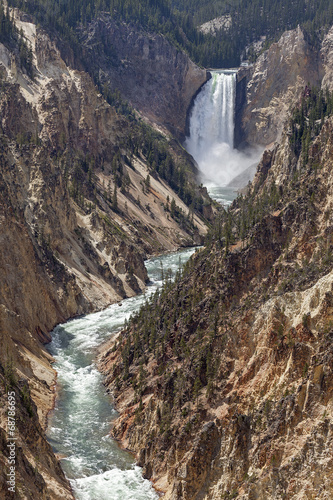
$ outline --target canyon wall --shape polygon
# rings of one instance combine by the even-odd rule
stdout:
[[[162,34],[151,34],[134,26],[123,23],[104,15],[93,21],[88,27],[80,32],[81,42],[86,51],[85,57],[89,59],[89,66],[104,84],[108,84],[111,89],[118,89],[121,95],[148,119],[159,127],[170,132],[182,141],[185,137],[186,115],[192,99],[199,88],[203,85],[207,78],[206,70],[200,68],[192,62],[185,53],[177,49]]]
[[[319,49],[314,48],[307,40],[300,27],[294,30],[285,32],[277,42],[272,44],[269,49],[263,52],[251,67],[241,68],[238,74],[238,99],[236,106],[235,147],[244,144],[266,146],[280,139],[282,130],[290,110],[298,101],[306,85],[320,85],[324,75],[323,61]]]
[[[0,352],[1,406],[0,419],[1,445],[1,498],[72,498],[70,487],[44,435],[48,412],[53,405],[56,374],[52,366],[52,359],[43,345],[51,340],[50,332],[55,325],[71,317],[100,309],[110,304],[143,291],[148,278],[143,260],[153,254],[200,243],[206,231],[206,221],[193,206],[206,198],[206,214],[210,215],[208,195],[194,185],[195,168],[190,158],[174,139],[151,133],[115,110],[98,91],[90,75],[74,69],[65,63],[57,46],[43,29],[36,27],[28,17],[15,10],[15,23],[32,49],[33,74],[29,76],[19,57],[17,49],[0,44],[0,242]],[[6,409],[8,405],[7,394],[9,390],[15,393],[17,408],[17,446],[19,450],[16,467],[16,494],[9,493],[6,482],[8,443]],[[167,168],[175,172],[181,167],[185,174],[181,189],[194,196],[191,210],[167,182],[152,170],[152,166],[147,160],[148,146],[153,148],[152,159],[158,149],[163,152]],[[195,67],[179,55],[182,62],[181,73],[187,63],[195,73]],[[176,207],[172,214],[169,207],[173,199]],[[190,99],[191,88],[188,84],[186,98]]]

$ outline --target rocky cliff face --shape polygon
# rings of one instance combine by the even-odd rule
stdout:
[[[5,363],[5,367],[0,366],[0,390],[1,408],[0,413],[1,423],[7,420],[8,394],[10,394],[11,401],[15,401],[15,441],[11,440],[9,435],[4,429],[2,424],[0,428],[0,495],[3,500],[30,499],[37,498],[43,500],[51,499],[60,500],[74,500],[73,496],[67,480],[54,454],[50,445],[46,440],[37,413],[37,407],[31,399],[27,381],[18,380],[14,374],[14,364]],[[8,463],[12,456],[16,457],[15,470],[15,475],[10,475],[10,469]],[[45,362],[44,371],[44,378],[49,369]],[[15,492],[9,489],[15,483]],[[36,357],[36,366],[41,361]]]
[[[44,32],[16,11],[14,20],[32,47],[34,79],[30,78],[20,63],[17,52],[0,44],[0,115],[1,119],[0,142],[0,329],[1,405],[0,424],[3,473],[1,477],[2,498],[72,498],[70,488],[43,434],[48,412],[53,404],[56,373],[51,367],[52,359],[42,345],[51,340],[49,333],[56,324],[76,315],[102,308],[113,302],[140,292],[144,289],[148,276],[143,261],[148,255],[200,242],[206,230],[203,219],[192,213],[171,187],[148,167],[146,139],[138,125],[121,115],[103,99],[87,73],[75,70],[64,62],[57,47]],[[5,479],[7,448],[6,393],[11,386],[17,397],[17,443],[20,448],[16,470],[18,487],[14,496],[7,490]],[[186,168],[192,180],[196,172],[188,156],[176,142],[166,138],[157,138],[149,136],[151,148],[161,144],[170,169]],[[172,214],[169,208],[173,198],[176,208]],[[183,183],[183,191],[191,184]],[[8,383],[8,369],[12,374]]]
[[[240,98],[239,112],[237,116],[235,141],[237,146],[245,142],[251,145],[259,145],[266,146],[279,139],[290,108],[297,102],[306,84],[315,85],[320,85],[324,72],[320,52],[309,45],[300,27],[295,30],[284,33],[278,42],[274,44],[258,58],[257,62],[250,68],[242,68],[238,75],[238,84],[239,96],[243,95],[245,99]]]
[[[92,22],[87,30],[81,32],[82,43],[86,50],[91,66],[98,75],[102,82],[107,83],[113,90],[118,89],[123,97],[152,122],[169,131],[180,139],[184,139],[187,111],[194,95],[207,79],[206,71],[195,65],[184,52],[176,49],[163,35],[151,34],[142,31],[135,27],[117,21],[105,15]]]
[[[188,266],[183,277],[171,285],[136,317],[113,348],[109,347],[101,358],[101,366],[107,375],[106,384],[113,394],[121,414],[112,432],[114,436],[135,452],[146,474],[165,494],[165,499],[282,499],[307,498],[330,499],[333,494],[331,445],[333,424],[332,389],[332,254],[332,196],[333,118],[328,118],[309,148],[308,161],[294,153],[288,127],[283,134],[280,143],[264,155],[251,189],[246,196],[238,200],[216,225],[211,242]]]

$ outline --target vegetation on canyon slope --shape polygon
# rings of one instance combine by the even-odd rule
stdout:
[[[101,203],[107,203],[114,211],[118,211],[117,200],[117,191],[120,190],[126,196],[130,186],[130,179],[126,171],[126,166],[134,169],[133,164],[135,158],[139,158],[147,164],[149,169],[149,175],[163,179],[179,196],[189,208],[191,212],[196,212],[202,216],[204,204],[208,202],[208,197],[201,192],[195,181],[195,174],[192,161],[183,148],[175,140],[172,147],[164,136],[138,118],[136,112],[121,97],[119,92],[113,92],[104,84],[103,91],[105,98],[116,111],[117,120],[121,125],[123,133],[122,138],[118,138],[112,146],[111,156],[104,157],[99,153],[90,151],[85,147],[79,147],[63,132],[58,131],[55,143],[47,145],[47,149],[51,150],[51,156],[56,159],[63,172],[69,188],[69,192],[79,206],[88,213],[97,206],[101,207]],[[0,8],[0,17],[2,21],[0,34],[2,43],[10,50],[14,51],[16,63],[29,77],[33,78],[35,69],[31,49],[23,36],[17,29],[8,12]],[[36,125],[36,131],[32,132],[23,128],[14,137],[18,146],[22,148],[43,146]],[[112,185],[101,187],[96,176],[97,171],[103,171],[111,166]],[[2,98],[4,102],[10,102],[13,96],[13,88],[6,82],[1,80]],[[178,209],[177,216],[178,221],[186,230],[193,231],[193,225],[188,217]]]
[[[290,142],[293,147],[295,154],[299,157],[302,153],[303,164],[307,164],[309,158],[308,154],[310,145],[314,138],[318,136],[323,125],[326,117],[331,116],[333,112],[333,94],[327,90],[325,91],[314,87],[306,87],[302,96],[300,105],[296,106],[293,111],[290,123]]]
[[[121,348],[122,369],[117,368],[117,388],[130,381],[140,398],[145,392],[144,376],[140,376],[143,366],[149,362],[151,355],[155,358],[159,367],[160,384],[167,387],[170,376],[173,381],[165,396],[170,408],[180,408],[187,402],[193,402],[202,387],[207,387],[207,398],[211,395],[218,367],[219,353],[231,332],[232,316],[237,317],[256,303],[264,302],[271,297],[296,289],[302,290],[313,280],[329,271],[333,262],[332,245],[325,239],[318,239],[316,250],[310,259],[305,259],[301,266],[294,259],[294,265],[282,266],[276,261],[286,253],[293,237],[285,222],[283,231],[279,226],[280,220],[271,213],[285,211],[300,197],[304,196],[305,216],[308,224],[315,221],[318,214],[312,204],[314,193],[311,184],[317,176],[312,165],[307,172],[296,176],[288,192],[284,191],[281,200],[281,190],[273,183],[259,194],[254,190],[236,200],[229,211],[221,213],[207,239],[207,245],[185,268],[184,272],[177,274],[174,284],[170,279],[166,270],[164,288],[131,319],[125,334],[126,339]],[[249,256],[259,239],[263,250],[266,243],[271,247],[266,253],[264,267],[256,278],[256,271],[250,267],[254,262]],[[187,375],[180,387],[176,384],[177,376],[184,377],[184,363],[188,368]],[[256,280],[256,285],[248,288],[246,280]],[[174,370],[174,365],[179,363],[179,370]],[[179,402],[173,407],[173,398]],[[140,365],[140,372],[134,369]],[[308,178],[304,184],[305,174]],[[244,294],[248,298],[243,301]]]
[[[22,32],[19,31],[10,15],[8,6],[6,10],[1,2],[0,4],[0,42],[4,44],[9,48],[16,52],[21,65],[24,67],[28,75],[33,79],[33,66],[32,59],[33,59],[31,47],[28,44]]]
[[[284,498],[286,489],[278,476],[283,473],[282,452],[275,451],[263,456],[263,449],[277,447],[276,441],[294,421],[295,427],[305,416],[290,417],[287,424],[288,405],[296,411],[299,398],[294,384],[310,383],[317,368],[331,352],[332,328],[329,311],[323,303],[324,312],[315,319],[307,311],[293,327],[294,318],[284,310],[294,294],[301,300],[301,295],[330,273],[333,262],[333,244],[328,204],[331,182],[330,170],[331,144],[329,140],[332,123],[331,95],[306,89],[301,103],[295,110],[283,143],[264,155],[254,182],[247,194],[239,197],[227,212],[222,210],[211,231],[205,248],[197,253],[173,283],[164,269],[164,287],[133,317],[113,348],[104,357],[102,363],[108,374],[107,383],[123,409],[125,400],[127,409],[113,429],[114,435],[139,452],[140,460],[148,477],[158,478],[169,470],[168,480],[180,498],[195,498],[198,493],[205,495],[215,480],[227,481],[220,492],[229,498],[230,491],[258,491],[265,487],[257,477],[263,466],[272,468],[272,488],[277,488],[275,498]],[[235,456],[228,459],[231,472],[226,480],[220,470],[207,481],[211,468],[218,467],[213,460],[218,454],[216,446],[224,446],[229,442]],[[303,143],[290,132],[299,129],[301,116],[310,128],[311,138],[301,156],[297,144]],[[309,415],[320,401],[326,401],[329,396],[330,379],[329,374],[320,400],[310,399]],[[209,421],[217,434],[209,447],[204,439]],[[312,129],[310,115],[317,123],[317,112],[323,115],[320,130]],[[216,417],[224,408],[226,413],[222,427]],[[279,154],[288,159],[285,171],[279,161]],[[261,380],[260,367],[266,363],[267,375]],[[293,370],[287,371],[288,360],[294,360]],[[229,449],[221,454],[221,462],[231,453]],[[257,466],[255,478],[249,471]],[[332,295],[328,292],[325,299],[330,303]],[[188,475],[183,479],[184,463]]]
[[[286,30],[295,28],[299,24],[303,26],[310,38],[314,39],[333,22],[333,1],[300,0],[291,2],[284,0],[277,2],[270,0],[258,0],[254,1],[240,0],[231,2],[212,0],[203,4],[194,0],[181,1],[173,0],[125,0],[81,0],[61,1],[55,4],[49,0],[28,1],[10,0],[9,4],[33,15],[36,21],[64,36],[71,46],[79,59],[82,53],[76,29],[79,24],[87,25],[93,19],[101,13],[109,13],[118,20],[136,24],[152,32],[164,33],[173,43],[187,51],[194,61],[206,67],[229,67],[238,66],[245,47],[263,36],[267,36],[267,42],[275,39]],[[229,30],[221,30],[214,34],[203,34],[196,28],[200,23],[222,15],[229,15],[232,20]],[[81,63],[85,62],[81,56]]]
[[[272,216],[277,219],[293,205],[298,205],[301,200],[305,210],[302,216],[308,226],[320,215],[313,202],[316,190],[315,180],[321,167],[319,163],[320,154],[318,147],[310,147],[314,140],[320,133],[327,117],[332,116],[333,93],[306,88],[300,104],[294,108],[290,124],[289,141],[294,157],[290,162],[296,162],[303,151],[299,163],[300,169],[295,169],[290,183],[277,186],[273,178],[268,182],[266,176],[271,160],[271,156],[263,160],[264,167],[247,193],[239,196],[228,210],[221,209],[207,237],[205,248],[197,254],[195,258],[186,265],[183,273],[178,273],[173,284],[166,271],[164,288],[132,318],[125,334],[127,339],[122,350],[122,357],[124,364],[123,380],[128,380],[130,364],[147,362],[147,356],[154,354],[159,361],[159,371],[164,373],[166,351],[172,347],[172,354],[179,362],[191,358],[190,364],[198,370],[188,382],[188,386],[195,387],[196,377],[206,386],[215,373],[211,365],[216,358],[212,351],[213,341],[221,327],[227,330],[226,309],[236,307],[238,291],[243,293],[247,286],[242,277],[242,283],[237,283],[237,275],[244,270],[244,262],[239,261],[239,253],[244,254],[254,246]],[[333,257],[330,240],[318,239],[313,255],[304,262],[300,270],[296,264],[296,250],[294,250],[295,274],[288,276],[281,268],[277,279],[270,275],[269,268],[279,256],[288,254],[292,239],[291,227],[297,214],[294,207],[290,223],[278,229],[276,234],[267,233],[267,241],[261,241],[262,245],[269,244],[273,252],[272,261],[268,266],[264,286],[261,278],[261,289],[254,293],[251,300],[266,300],[272,296],[297,287],[301,289],[310,282],[312,274],[317,278],[330,270]],[[187,335],[182,332],[181,325],[186,325]],[[194,395],[188,392],[188,402]],[[193,341],[193,350],[189,345]]]
[[[139,158],[147,164],[149,173],[146,179],[146,187],[149,191],[149,176],[165,180],[168,184],[179,196],[189,208],[190,212],[195,212],[203,216],[203,205],[208,202],[208,197],[202,195],[194,180],[194,175],[191,162],[185,152],[176,144],[174,155],[172,154],[167,140],[160,134],[154,131],[151,127],[138,122],[134,119],[124,124],[127,134],[122,141],[115,145],[112,157],[110,173],[112,180],[108,185],[100,186],[95,172],[105,170],[104,159],[87,152],[71,150],[67,145],[57,151],[59,163],[62,167],[65,177],[68,181],[71,195],[78,204],[82,208],[88,213],[97,206],[101,207],[101,203],[107,203],[113,211],[118,212],[117,195],[118,190],[127,197],[131,183],[126,167],[134,169],[134,161]],[[177,219],[181,226],[191,232],[194,228],[189,217],[183,211],[178,209],[177,214]],[[171,216],[176,218],[176,214],[172,211]],[[139,208],[140,208],[140,200],[136,200]],[[164,208],[169,211],[170,206]]]

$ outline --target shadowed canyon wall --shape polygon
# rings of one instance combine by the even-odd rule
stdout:
[[[119,22],[105,15],[91,23],[89,27],[81,32],[81,41],[87,52],[90,67],[97,73],[102,82],[107,83],[111,89],[118,89],[123,97],[152,122],[169,131],[182,141],[184,138],[187,112],[193,96],[207,79],[206,70],[200,68],[192,62],[184,52],[176,49],[163,35],[151,34],[140,30],[134,26]]]

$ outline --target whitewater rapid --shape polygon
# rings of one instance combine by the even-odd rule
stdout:
[[[103,311],[70,321],[55,328],[52,334],[53,341],[49,346],[49,350],[56,360],[54,367],[58,372],[57,397],[55,409],[50,416],[47,436],[55,451],[64,457],[61,461],[62,467],[71,483],[76,500],[156,500],[158,496],[149,481],[143,478],[141,468],[135,465],[134,460],[130,454],[120,449],[117,444],[110,436],[112,421],[117,417],[117,413],[113,407],[102,383],[102,376],[98,371],[94,363],[97,347],[121,329],[124,323],[162,283],[161,278],[162,270],[170,269],[173,276],[193,253],[195,249],[189,249],[151,259],[146,262],[150,283],[145,294],[124,300],[119,304],[115,304]]]

